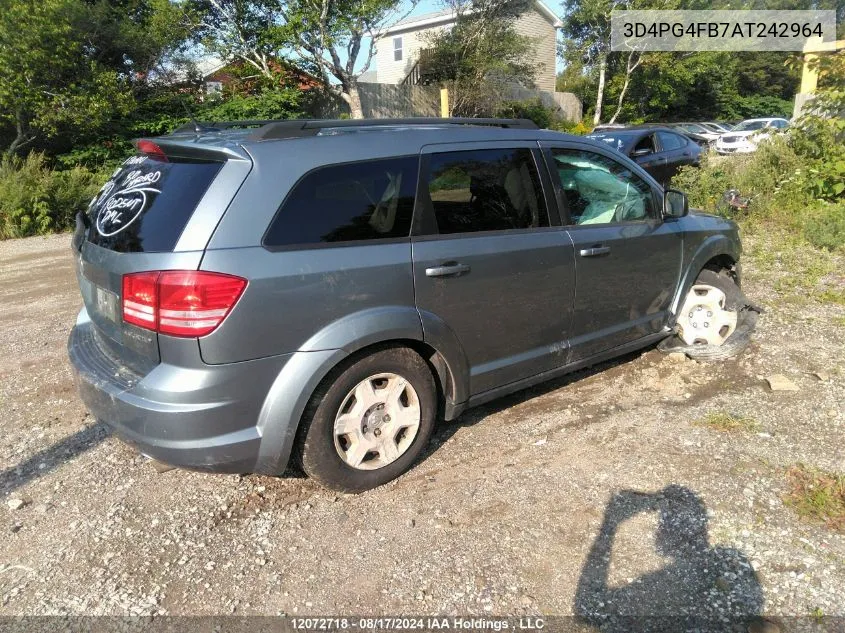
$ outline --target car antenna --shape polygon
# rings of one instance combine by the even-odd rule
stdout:
[[[181,103],[186,112],[190,121],[194,128],[194,132],[197,134],[204,132],[213,131],[217,131],[212,127],[203,125],[197,121],[187,104],[185,100],[181,100]]]

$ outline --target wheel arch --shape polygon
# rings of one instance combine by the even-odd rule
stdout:
[[[677,313],[683,300],[702,270],[707,269],[717,271],[726,270],[730,272],[738,286],[741,281],[741,269],[739,263],[739,249],[735,242],[724,235],[712,235],[701,243],[686,265],[684,270],[676,293],[671,305],[672,316],[670,325],[674,326]]]
[[[326,378],[347,364],[384,347],[400,346],[412,349],[422,357],[430,368],[438,390],[439,413],[449,421],[460,414],[467,399],[468,371],[466,360],[455,339],[453,346],[444,332],[438,332],[442,340],[424,340],[424,333],[420,314],[413,308],[396,307],[362,312],[341,319],[313,337],[284,366],[272,385],[259,414],[258,426],[262,439],[255,471],[259,473],[278,474],[287,466],[307,405]]]

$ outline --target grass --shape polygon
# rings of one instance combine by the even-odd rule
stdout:
[[[758,298],[759,302],[775,308],[778,299],[799,307],[804,307],[817,303],[832,305],[845,305],[845,292],[840,283],[843,255],[810,247],[800,239],[787,235],[776,227],[770,226],[768,231],[746,235],[748,248],[746,256],[754,264],[748,270],[757,282],[774,290],[775,294],[764,299]]]
[[[701,426],[721,432],[745,431],[749,432],[757,430],[760,424],[752,418],[743,416],[737,416],[733,414],[725,412],[711,412],[701,419],[694,422],[697,426]]]
[[[845,475],[830,473],[798,463],[787,470],[786,475],[788,491],[783,498],[784,503],[793,508],[801,517],[824,524],[834,530],[845,532]]]
[[[838,305],[845,305],[845,291],[834,289],[826,289],[818,294],[819,301]]]
[[[816,607],[809,612],[809,616],[818,624],[822,624],[826,618],[824,610],[820,607]]]

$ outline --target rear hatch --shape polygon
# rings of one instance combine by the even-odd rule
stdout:
[[[79,215],[73,241],[78,279],[85,307],[93,324],[92,333],[98,346],[122,366],[143,376],[161,361],[158,335],[155,330],[127,323],[123,317],[122,294],[125,276],[146,271],[179,270],[194,271],[199,268],[204,248],[220,218],[248,172],[251,164],[246,156],[230,148],[197,146],[194,142],[138,141],[138,154],[128,159],[116,170],[91,202],[86,212]]]

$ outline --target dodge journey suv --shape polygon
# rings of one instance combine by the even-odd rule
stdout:
[[[72,247],[84,305],[68,343],[82,399],[93,414],[145,455],[176,466],[218,472],[281,474],[292,460],[326,487],[361,492],[392,480],[410,468],[426,446],[436,419],[455,420],[465,409],[559,375],[676,336],[688,344],[721,345],[736,329],[740,242],[733,222],[689,211],[683,193],[663,189],[633,161],[601,143],[537,128],[530,121],[486,119],[410,119],[369,121],[287,121],[190,124],[165,137],[136,141],[138,152],[116,171],[78,219]]]

